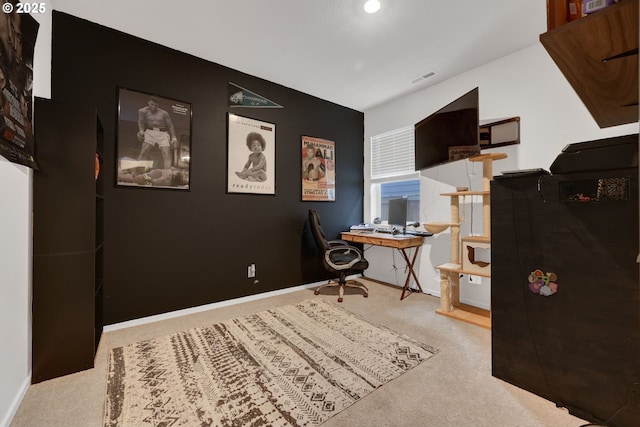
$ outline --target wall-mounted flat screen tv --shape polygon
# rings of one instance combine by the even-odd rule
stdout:
[[[415,171],[420,170],[474,156],[480,154],[479,131],[479,105],[478,87],[472,90],[425,118],[414,126],[415,134]]]

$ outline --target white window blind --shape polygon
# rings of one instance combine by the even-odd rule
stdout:
[[[371,179],[378,179],[410,174],[415,173],[414,148],[414,130],[413,125],[403,128],[377,135],[371,137]]]

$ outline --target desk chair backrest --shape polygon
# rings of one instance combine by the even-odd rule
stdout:
[[[312,233],[317,244],[322,253],[328,250],[330,246],[326,238],[323,230],[321,226],[319,215],[315,209],[309,209],[309,222]]]

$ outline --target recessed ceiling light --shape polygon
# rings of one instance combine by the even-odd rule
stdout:
[[[371,14],[376,12],[380,9],[381,5],[379,1],[377,0],[368,0],[364,5],[364,9],[366,12]]]

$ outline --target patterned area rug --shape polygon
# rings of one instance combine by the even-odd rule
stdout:
[[[179,333],[112,349],[110,355],[104,425],[108,427],[175,426],[317,426],[374,390],[433,356],[438,350],[384,327],[376,326],[330,302],[314,299]]]

